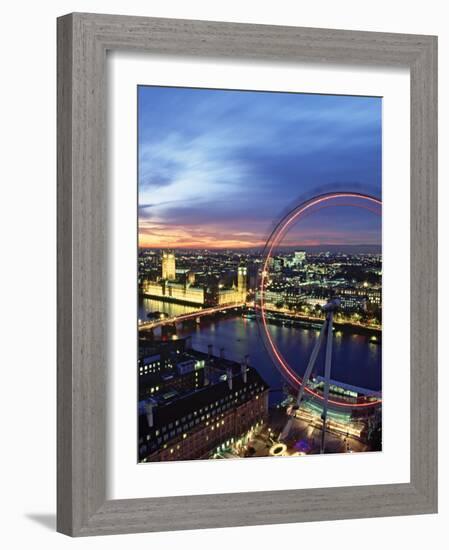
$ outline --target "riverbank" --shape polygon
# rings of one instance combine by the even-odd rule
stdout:
[[[276,324],[288,327],[311,328],[321,329],[324,319],[319,317],[288,314],[284,312],[280,312],[276,310],[266,310],[266,321],[270,324]],[[333,323],[336,330],[347,333],[361,334],[376,337],[375,341],[381,341],[382,333],[382,328],[374,325],[366,325],[359,323],[355,323],[348,321],[339,321],[334,319]],[[249,318],[256,319],[256,314],[254,310],[248,309],[242,316]]]

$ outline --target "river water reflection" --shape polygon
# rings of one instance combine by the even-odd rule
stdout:
[[[226,357],[240,362],[247,353],[250,358],[250,364],[255,367],[273,390],[282,388],[283,380],[264,347],[257,322],[238,315],[234,317],[228,316],[218,320],[203,318],[200,325],[188,327],[178,330],[179,337],[190,336],[192,340],[192,347],[207,352],[208,345],[213,344],[214,354],[218,355],[220,348],[224,348]],[[336,330],[334,334],[332,369],[331,378],[349,384],[379,391],[382,385],[381,366],[381,345],[372,343],[366,335],[344,333]],[[304,372],[310,354],[320,331],[312,328],[285,327],[271,324],[269,329],[276,344],[285,358],[301,376]],[[146,299],[139,304],[139,317],[144,320],[148,312],[161,311],[171,316],[193,311],[197,308],[172,304]],[[323,375],[324,349],[318,359],[315,374]]]

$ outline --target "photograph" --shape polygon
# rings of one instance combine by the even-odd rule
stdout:
[[[438,293],[438,253],[449,230],[449,184],[438,185],[438,174],[449,175],[448,132],[438,135],[449,87],[449,39],[443,2],[401,6],[382,0],[374,4],[323,2],[117,2],[9,2],[3,7],[4,85],[0,87],[4,139],[2,203],[4,276],[3,338],[5,383],[2,396],[3,548],[22,550],[122,550],[123,546],[191,550],[272,550],[280,545],[347,550],[351,543],[373,550],[397,540],[408,550],[423,550],[432,542],[447,539],[449,478],[438,459],[449,456],[448,437],[438,437],[449,373],[437,360],[446,356],[437,321],[445,316],[445,291]],[[18,390],[32,388],[30,404],[18,406]],[[449,252],[442,254],[444,275]]]
[[[138,463],[211,459],[281,457],[382,451],[382,97],[138,85],[137,90],[137,181],[128,184],[138,186],[138,259],[136,284],[138,357],[137,364]]]

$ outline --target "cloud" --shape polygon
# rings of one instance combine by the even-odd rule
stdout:
[[[221,91],[174,88],[139,87],[139,216],[165,227],[171,226],[193,235],[195,227],[215,227],[217,240],[238,233],[237,237],[264,235],[273,222],[296,197],[309,194],[318,188],[331,189],[335,181],[357,182],[357,188],[380,196],[381,174],[381,100],[377,98],[299,94]]]

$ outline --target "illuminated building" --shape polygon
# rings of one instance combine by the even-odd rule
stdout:
[[[284,267],[284,259],[280,257],[273,257],[270,266],[273,270],[275,272],[281,272]]]
[[[341,309],[344,311],[348,311],[359,310],[366,311],[367,307],[368,298],[367,297],[367,288],[344,288],[338,291],[341,298]]]
[[[265,291],[264,295],[264,299],[266,303],[274,305],[280,304],[284,302],[284,290],[271,287]]]
[[[176,265],[175,256],[174,252],[163,251],[162,256],[162,279],[169,281],[176,279]]]
[[[205,305],[208,307],[215,307],[218,303],[218,297],[219,289],[218,278],[213,276],[209,276],[206,281],[205,288]]]
[[[144,280],[141,286],[141,291],[144,296],[170,302],[175,302],[202,306],[206,305],[210,306],[219,305],[240,304],[246,301],[247,291],[247,268],[242,266],[238,267],[237,274],[237,287],[227,288],[219,288],[218,279],[210,282],[206,285],[195,284],[196,277],[194,272],[190,271],[186,273],[185,282],[176,282],[167,278],[172,270],[172,276],[175,272],[175,261],[173,253],[164,252],[162,259],[162,280],[158,281]]]
[[[146,373],[139,370],[139,398],[140,400],[152,397],[158,393],[163,400],[176,398],[180,393],[197,389],[204,385],[205,357],[202,357],[200,352],[187,351],[176,357],[172,358],[170,366],[162,371],[151,373]]]
[[[182,374],[178,371],[179,377],[185,377],[197,372],[201,373],[202,386],[198,388],[192,387],[189,391],[165,390],[141,401],[139,407],[139,461],[148,461],[185,460],[203,458],[207,458],[220,447],[230,444],[245,434],[257,424],[266,422],[268,415],[268,387],[256,370],[245,363],[241,365],[222,356],[216,357],[209,354],[203,354],[204,363],[197,369],[186,366],[186,370]],[[193,355],[202,353],[191,350]]]
[[[317,307],[315,306],[321,307],[325,305],[327,301],[327,298],[323,296],[308,295],[304,295],[303,298],[303,303],[308,306],[311,307]]]
[[[364,422],[356,419],[352,419],[351,414],[330,410],[328,412],[328,419],[326,429],[330,432],[340,435],[354,437],[358,439],[362,439],[366,426]],[[306,421],[310,426],[318,429],[322,429],[322,407],[311,402],[305,402],[298,411],[295,412],[296,418]]]
[[[238,269],[238,283],[237,288],[239,293],[241,294],[241,295],[244,302],[246,298],[247,288],[247,268],[243,266],[239,266]]]
[[[243,302],[243,297],[241,292],[236,288],[234,287],[230,289],[219,289],[217,297],[218,299],[218,305],[237,304]]]
[[[202,287],[198,287],[190,286],[186,284],[179,284],[168,282],[164,285],[164,296],[170,298],[174,301],[204,305],[204,290]]]
[[[306,252],[304,251],[295,251],[293,256],[292,263],[294,267],[299,267],[303,266],[306,260]]]
[[[247,268],[243,266],[239,266],[237,272],[237,287],[233,286],[232,288],[228,289],[219,289],[216,295],[217,301],[217,305],[236,304],[242,303],[246,302],[247,292]]]
[[[368,288],[366,291],[366,295],[367,297],[368,303],[381,307],[382,301],[382,292],[380,287],[378,288]]]
[[[174,391],[182,391],[195,389],[203,385],[203,379],[205,363],[208,355],[199,351],[191,349],[189,338],[164,341],[153,341],[151,345],[143,346],[139,340],[139,349],[145,350],[138,361],[138,375],[139,397],[140,401],[157,393],[163,393],[167,395]]]
[[[357,419],[357,421],[366,420],[378,415],[381,408],[381,404],[382,392],[352,385],[337,381],[331,379],[329,388],[330,398],[334,398],[340,402],[346,402],[348,406],[344,408],[338,407],[333,407],[331,403],[329,405],[329,411],[333,411],[332,413],[342,421],[342,414],[346,418],[348,422]],[[316,376],[310,382],[310,388],[315,392],[322,394],[324,390],[324,378],[320,376]],[[309,394],[305,394],[305,400],[316,410],[322,410],[322,402],[314,396]],[[372,407],[361,408],[354,406],[363,402],[373,402],[378,403]]]
[[[364,286],[360,288],[348,287],[339,289],[339,294],[342,299],[347,299],[349,303],[348,304],[348,308],[352,300],[355,308],[358,305],[362,307],[362,309],[366,309],[366,305],[369,304],[381,307],[382,301],[382,292],[380,287],[368,287]],[[359,300],[359,304],[355,303]]]
[[[205,301],[204,295],[205,295],[203,287],[192,286],[186,283],[177,283],[170,281],[163,280],[159,282],[149,281],[145,281],[142,287],[142,295],[165,301],[199,305],[204,305]]]
[[[290,287],[286,289],[284,296],[286,305],[294,308],[300,306],[304,301],[304,297],[303,297],[301,289],[297,287]]]
[[[326,427],[328,431],[341,436],[349,436],[368,443],[372,434],[381,426],[381,404],[365,408],[351,407],[363,399],[367,402],[381,400],[381,393],[371,390],[335,381],[331,379],[329,388],[330,398],[348,402],[348,407],[335,407],[330,403],[327,411],[328,421]],[[299,419],[307,422],[310,426],[322,430],[323,403],[312,395],[306,393],[300,408],[295,411],[294,416]],[[310,389],[322,393],[324,389],[324,377],[318,376],[310,380]]]
[[[153,339],[147,339],[145,335],[139,335],[139,351],[138,368],[141,375],[145,374],[161,372],[172,368],[173,364],[172,358],[181,354],[188,349],[190,340],[188,339],[179,339],[161,342]]]
[[[344,311],[348,311],[359,310],[366,311],[367,307],[367,301],[366,297],[362,296],[346,295],[348,296],[342,296],[341,301],[341,309]]]

